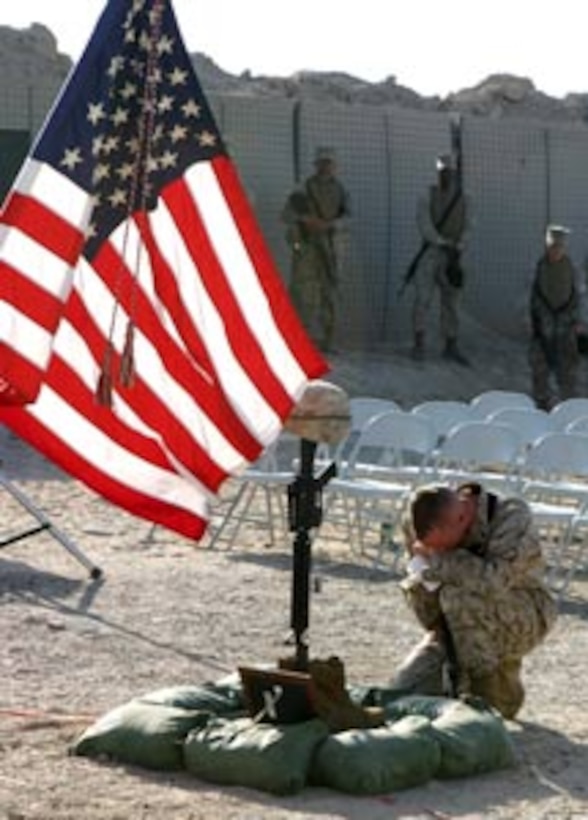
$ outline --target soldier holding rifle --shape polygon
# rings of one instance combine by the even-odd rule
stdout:
[[[533,397],[540,408],[548,410],[557,402],[577,395],[578,337],[585,333],[586,305],[586,286],[567,253],[566,242],[569,229],[559,225],[548,225],[545,236],[545,251],[537,264],[531,289],[530,307],[531,338],[529,352],[529,363],[531,368]],[[552,376],[556,385],[550,384]]]
[[[290,195],[282,211],[282,219],[288,227],[286,236],[292,252],[290,291],[293,303],[310,335],[324,351],[332,350],[336,326],[340,231],[345,230],[350,211],[349,196],[345,188],[336,176],[336,161],[333,149],[322,147],[317,149],[315,157],[315,173],[308,178],[304,184]]]
[[[463,285],[463,270],[460,258],[471,226],[471,204],[462,189],[460,173],[451,155],[440,155],[436,162],[438,175],[436,184],[432,185],[418,203],[417,223],[422,239],[421,249],[415,257],[404,279],[404,286],[412,280],[414,284],[413,325],[413,358],[419,362],[424,359],[428,315],[435,292],[439,291],[441,314],[440,318],[441,330],[444,341],[443,358],[468,367],[469,362],[457,345],[459,325],[458,305]]]

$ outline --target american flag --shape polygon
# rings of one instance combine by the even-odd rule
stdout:
[[[50,459],[114,503],[142,517],[198,540],[206,528],[208,503],[226,479],[245,469],[277,436],[308,381],[326,372],[326,364],[306,335],[290,303],[184,47],[169,0],[110,0],[5,202],[0,223],[0,419]]]

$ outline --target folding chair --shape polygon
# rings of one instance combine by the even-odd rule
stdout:
[[[499,409],[488,416],[486,420],[491,423],[505,424],[514,428],[520,436],[521,442],[520,460],[524,460],[527,448],[544,435],[549,432],[553,431],[553,423],[549,413],[539,408],[516,407],[512,406]]]
[[[565,432],[572,432],[577,433],[588,434],[588,414],[586,415],[582,415],[574,419],[567,424],[564,429]]]
[[[349,402],[351,418],[351,430],[359,430],[369,421],[378,414],[392,410],[400,410],[400,406],[392,400],[379,397],[363,396],[351,397]]]
[[[210,536],[207,544],[207,548],[213,548],[224,540],[227,550],[233,547],[244,524],[254,524],[257,530],[267,531],[267,545],[273,545],[285,540],[288,530],[286,509],[287,487],[294,480],[296,459],[294,447],[299,448],[300,439],[287,432],[282,432],[278,438],[262,455],[259,459],[239,476],[231,479],[228,499],[222,499],[213,514],[209,529]]]
[[[577,397],[564,400],[560,402],[552,408],[549,414],[552,422],[553,429],[562,431],[572,422],[583,416],[588,415],[588,398]]]
[[[584,563],[586,542],[585,531],[588,527],[588,435],[556,431],[545,435],[534,443],[529,449],[521,469],[520,493],[530,505],[536,522],[546,535],[548,543],[552,546],[547,575],[548,582],[555,593],[561,594],[566,590],[575,573]]]
[[[438,436],[438,444],[442,441],[451,428],[459,424],[473,419],[470,405],[466,402],[454,400],[429,400],[414,406],[411,411],[413,414],[424,416],[433,422]]]
[[[435,446],[437,438],[434,426],[428,419],[399,410],[393,410],[373,417],[363,428],[346,464],[344,473],[330,481],[325,490],[326,500],[325,513],[327,521],[334,521],[338,501],[343,505],[343,520],[351,548],[357,542],[360,555],[364,557],[375,542],[376,550],[375,562],[382,565],[386,550],[392,547],[392,559],[394,568],[400,555],[388,533],[395,530],[400,515],[411,492],[426,473],[429,456]]]
[[[516,391],[496,390],[489,390],[481,393],[474,397],[470,402],[470,406],[472,418],[482,420],[498,410],[507,407],[520,407],[533,408],[536,406],[532,397],[525,393]]]
[[[350,398],[349,405],[351,419],[349,432],[344,441],[339,443],[333,456],[338,464],[339,473],[345,470],[347,460],[355,445],[363,428],[375,417],[391,410],[401,410],[400,406],[392,400],[379,397],[365,396],[359,396]]]
[[[43,532],[46,532],[62,545],[72,556],[88,570],[92,579],[99,579],[103,574],[101,569],[92,563],[78,547],[69,539],[67,535],[54,525],[48,517],[38,507],[34,505],[24,492],[13,483],[0,468],[0,486],[5,490],[37,521],[37,525],[14,535],[3,538],[0,542],[0,549],[4,548],[19,541]]]
[[[521,437],[511,426],[483,421],[469,421],[452,428],[437,450],[431,469],[435,481],[448,481],[452,483],[461,483],[469,481],[477,481],[497,491],[512,491],[516,486],[517,478],[518,458],[521,447]]]

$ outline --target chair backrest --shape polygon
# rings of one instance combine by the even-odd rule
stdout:
[[[357,432],[363,428],[365,424],[379,414],[393,410],[400,410],[400,406],[392,400],[379,397],[363,396],[350,398],[349,404],[351,419],[351,431]]]
[[[582,415],[568,423],[565,428],[564,432],[572,432],[579,433],[588,434],[588,414],[586,415]]]
[[[400,466],[413,462],[416,455],[418,463],[424,463],[433,451],[437,441],[437,435],[433,423],[427,418],[401,410],[392,410],[376,416],[364,426],[350,456],[349,462],[351,471],[360,463],[366,462],[388,466]]]
[[[429,400],[414,406],[411,411],[414,414],[425,417],[432,421],[437,433],[438,438],[441,439],[448,433],[450,429],[460,423],[471,420],[471,410],[470,405],[466,402],[454,400]]]
[[[350,459],[358,442],[359,436],[366,424],[380,414],[394,410],[401,410],[400,406],[395,401],[379,397],[365,396],[351,397],[349,403],[351,420],[349,432],[345,439],[334,448],[334,457],[338,464],[341,471],[346,471]]]
[[[489,390],[481,393],[474,397],[470,402],[470,406],[472,417],[481,420],[486,418],[493,413],[500,409],[507,407],[520,407],[533,408],[536,406],[532,397],[525,393],[515,391],[497,390]]]
[[[556,431],[547,434],[536,441],[528,450],[522,469],[523,473],[529,475],[544,475],[555,481],[561,478],[588,477],[588,435],[580,433],[572,433],[561,431]]]
[[[292,470],[296,460],[300,452],[300,438],[286,430],[282,430],[277,438],[264,450],[256,461],[250,465],[249,472],[276,472],[286,470]]]
[[[525,449],[540,437],[553,430],[552,421],[548,412],[538,408],[512,407],[506,407],[492,413],[486,420],[491,423],[505,424],[513,427],[520,435],[522,444]]]
[[[436,466],[451,464],[463,469],[480,468],[498,468],[507,475],[515,470],[522,439],[512,426],[482,421],[469,421],[454,427],[440,445],[436,459]]]
[[[577,397],[564,400],[553,407],[549,414],[552,421],[552,426],[554,430],[564,431],[568,424],[582,416],[588,415],[588,398]]]

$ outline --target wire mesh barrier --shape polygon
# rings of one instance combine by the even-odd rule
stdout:
[[[345,321],[338,343],[346,347],[369,349],[407,337],[410,314],[410,293],[398,298],[403,277],[420,243],[415,216],[418,198],[435,177],[435,156],[450,150],[456,118],[451,112],[434,112],[383,106],[338,105],[315,101],[212,93],[208,95],[223,135],[234,158],[262,228],[285,281],[289,279],[290,258],[279,213],[289,192],[311,172],[316,146],[332,145],[337,154],[338,173],[351,195],[352,217],[342,253],[338,296]],[[473,205],[474,224],[464,257],[466,284],[463,295],[463,310],[472,321],[515,337],[519,336],[531,273],[542,249],[544,227],[548,221],[562,222],[574,229],[568,244],[576,263],[583,263],[588,223],[583,197],[588,183],[588,130],[582,126],[521,119],[496,120],[466,114],[460,118],[463,186]],[[19,131],[34,136],[57,93],[56,83],[37,79],[0,87],[0,149],[9,138],[5,132]],[[6,177],[17,169],[3,169],[3,186],[7,187]]]

